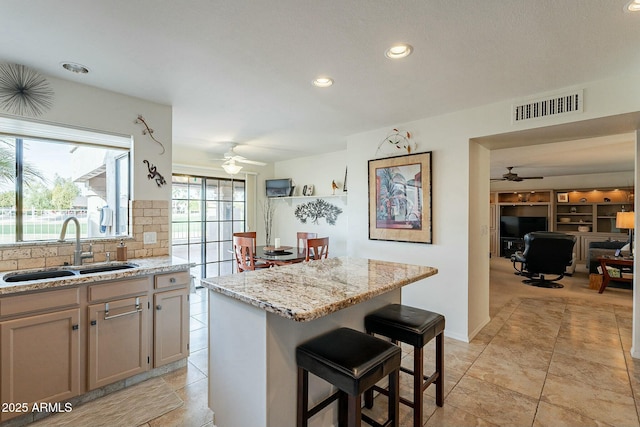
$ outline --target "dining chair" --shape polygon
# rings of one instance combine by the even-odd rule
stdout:
[[[323,238],[313,238],[307,239],[306,257],[306,261],[309,261],[310,259],[317,260],[328,257],[328,252],[329,240],[328,236]]]
[[[307,232],[297,232],[297,247],[300,248],[306,248],[306,243],[307,239],[312,238],[317,238],[317,233]]]
[[[247,232],[237,232],[233,233],[233,237],[246,237],[254,239],[254,243],[253,250],[255,255],[256,249],[257,235],[257,231],[249,231]]]
[[[233,236],[234,253],[237,265],[237,273],[264,268],[268,268],[272,266],[272,264],[267,262],[256,262],[255,257],[255,239],[250,237]]]

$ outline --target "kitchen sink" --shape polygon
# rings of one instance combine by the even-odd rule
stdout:
[[[19,282],[37,280],[58,278],[70,276],[75,276],[76,272],[69,270],[51,270],[47,271],[43,271],[20,273],[10,273],[4,276],[3,279],[6,282]]]
[[[138,267],[138,264],[128,263],[121,264],[110,264],[64,267],[57,269],[38,271],[14,272],[6,274],[1,278],[7,283],[49,279],[53,279],[87,274],[96,273],[118,271]]]
[[[106,265],[90,266],[85,267],[87,268],[82,268],[78,270],[78,274],[89,274],[94,273],[115,271],[134,268],[139,266],[136,264],[129,263],[125,264]]]

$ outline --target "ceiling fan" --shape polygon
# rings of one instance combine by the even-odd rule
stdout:
[[[512,171],[513,167],[507,167],[508,171],[508,172],[502,175],[502,178],[492,179],[490,180],[493,181],[506,181],[519,182],[528,179],[542,179],[544,178],[540,176],[530,177],[520,177],[517,173],[513,173]]]
[[[235,163],[241,163],[254,165],[261,166],[266,166],[266,163],[258,161],[248,159],[244,157],[237,154],[234,150],[238,144],[232,142],[229,146],[228,150],[224,153],[222,158],[211,159],[213,160],[224,161],[222,165],[223,169],[228,173],[233,175],[239,172],[243,167]]]

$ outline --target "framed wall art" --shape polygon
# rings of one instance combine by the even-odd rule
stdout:
[[[567,192],[559,193],[561,192],[557,193],[557,202],[560,203],[568,203],[569,201],[569,196]]]
[[[369,160],[368,164],[369,188],[369,239],[423,243],[432,244],[431,166],[432,152],[421,153]]]

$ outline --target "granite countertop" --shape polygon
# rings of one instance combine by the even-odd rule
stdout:
[[[81,266],[75,266],[57,267],[37,269],[19,270],[20,273],[35,272],[51,270],[70,269],[74,270],[84,268],[106,265],[114,265],[128,263],[137,265],[135,268],[113,271],[92,273],[80,275],[68,276],[56,278],[33,280],[21,282],[4,282],[3,275],[10,273],[14,273],[16,271],[10,271],[0,272],[0,297],[15,293],[48,289],[69,286],[78,285],[97,281],[121,279],[143,275],[163,273],[168,273],[188,270],[193,264],[183,259],[169,256],[130,259],[126,262],[94,263],[88,263]]]
[[[202,286],[294,321],[308,321],[319,318],[339,310],[362,302],[427,277],[437,274],[437,269],[432,267],[349,257],[338,257],[281,266],[219,277],[201,279]]]

